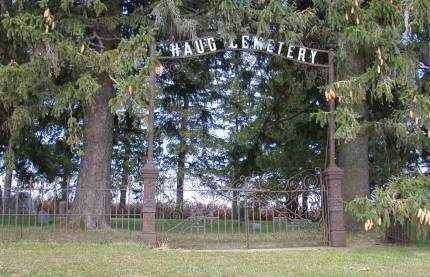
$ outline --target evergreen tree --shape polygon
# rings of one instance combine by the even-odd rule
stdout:
[[[2,104],[13,106],[12,121],[15,125],[29,119],[34,115],[51,113],[57,115],[68,112],[69,142],[80,148],[79,129],[83,127],[83,140],[79,174],[79,185],[72,213],[82,215],[79,219],[88,228],[104,227],[107,223],[103,218],[109,211],[110,194],[107,190],[111,187],[111,165],[113,118],[111,108],[118,108],[124,96],[121,92],[114,96],[114,78],[122,73],[123,68],[129,68],[125,57],[118,54],[118,45],[123,34],[123,28],[139,27],[146,14],[137,11],[133,19],[123,14],[124,8],[123,1],[64,1],[16,1],[6,2],[3,8],[2,31],[6,35],[4,44],[9,45],[6,52],[11,61],[3,63],[0,76],[3,80],[1,92],[10,92],[10,100]],[[37,99],[32,107],[43,107],[32,113],[21,103],[28,100],[29,93],[33,93]],[[76,118],[73,113],[80,106],[84,112],[83,118]]]
[[[428,20],[428,1],[378,1],[341,0],[337,1],[314,1],[326,19],[325,21],[332,33],[332,41],[338,44],[337,55],[339,79],[332,88],[338,95],[339,101],[336,113],[339,126],[336,135],[346,141],[341,150],[341,162],[345,170],[345,179],[343,187],[344,197],[346,201],[358,196],[367,195],[369,181],[368,156],[368,139],[374,141],[372,145],[386,144],[393,138],[396,145],[412,146],[415,150],[421,148],[423,141],[428,140],[420,126],[423,122],[417,118],[424,118],[428,111],[428,95],[420,93],[416,90],[417,53],[410,45],[413,39],[410,35],[410,26],[422,26],[423,22]],[[390,162],[381,161],[384,167],[391,167]],[[400,167],[405,167],[404,162]],[[379,153],[373,153],[374,157]]]

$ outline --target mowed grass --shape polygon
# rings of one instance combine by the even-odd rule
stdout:
[[[219,251],[154,250],[146,248],[138,244],[101,244],[79,243],[56,244],[50,243],[20,242],[0,244],[0,276],[138,276],[430,276],[430,246],[409,247],[393,246],[366,246],[336,249],[330,248],[316,248],[273,250],[241,250]]]
[[[254,248],[283,248],[290,247],[321,246],[325,245],[325,238],[323,234],[320,230],[289,230],[288,232],[272,233],[254,233],[250,232],[248,235],[241,233],[209,233],[194,232],[178,233],[157,233],[157,237],[158,245],[162,245],[173,249],[231,249]],[[44,242],[51,243],[68,243],[73,242],[106,244],[107,243],[143,243],[142,238],[142,233],[138,231],[130,231],[118,229],[104,230],[83,230],[78,228],[74,229],[54,228],[52,226],[44,228],[36,227],[15,228],[17,227],[4,228],[0,228],[0,242],[10,243],[22,241]]]
[[[203,231],[209,233],[244,233],[246,229],[245,221],[227,219],[209,220],[165,219],[156,219],[156,227],[157,231],[178,233],[189,232],[197,229],[197,227]],[[66,227],[66,221],[62,218],[58,216],[51,216],[48,220],[43,222],[38,219],[37,215],[0,215],[0,227],[15,227],[20,228],[33,227],[44,228],[48,230],[53,229],[57,226]],[[308,220],[299,220],[295,222],[277,221],[267,220],[269,221],[255,219],[249,221],[251,232],[264,233],[270,233],[284,231],[291,229],[319,229],[319,223]],[[132,231],[140,231],[142,228],[142,221],[140,218],[126,217],[111,217],[111,227],[114,229],[120,229]]]
[[[324,229],[319,223],[306,220],[288,222],[284,221],[245,221],[223,219],[215,220],[199,219],[195,220],[177,219],[156,219],[156,227],[159,243],[166,245],[170,248],[195,249],[225,249],[254,247],[263,248],[297,247],[306,246],[320,246],[325,245]],[[75,222],[59,217],[52,217],[49,221],[43,222],[39,221],[37,216],[22,215],[16,216],[2,216],[0,223],[0,241],[14,242],[21,240],[44,242],[87,242],[91,243],[130,242],[137,242],[141,241],[142,220],[138,218],[111,218],[111,229],[101,230],[87,230],[81,227]]]

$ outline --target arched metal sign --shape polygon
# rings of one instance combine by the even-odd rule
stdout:
[[[208,36],[187,41],[173,42],[161,42],[157,47],[157,52],[160,53],[159,60],[172,59],[183,59],[218,53],[226,51],[246,51],[259,53],[263,53],[311,66],[322,67],[329,68],[329,51],[311,48],[286,41],[276,41],[272,39],[267,39],[254,35],[247,34],[241,36],[224,39],[220,37],[212,36]]]

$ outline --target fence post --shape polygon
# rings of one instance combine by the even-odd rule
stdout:
[[[329,245],[335,247],[341,247],[346,246],[346,232],[344,222],[344,214],[342,192],[341,187],[344,174],[342,169],[336,165],[336,144],[335,135],[336,129],[335,106],[335,98],[329,98],[328,100],[330,116],[329,117],[328,135],[329,143],[329,166],[323,173],[324,182],[327,190],[328,222],[328,233]],[[329,84],[333,85],[335,77],[334,50],[330,48],[329,57]]]
[[[142,175],[144,182],[143,186],[144,192],[143,200],[142,219],[142,238],[145,244],[149,246],[156,246],[156,231],[155,226],[156,204],[155,194],[156,186],[156,179],[158,175],[158,170],[154,164],[155,163],[146,163],[142,171]]]
[[[343,177],[343,170],[336,166],[332,166],[323,171],[323,176],[327,191],[328,229],[328,233],[329,245],[335,247],[342,247],[346,246],[346,232],[344,224],[344,215],[342,195],[341,189],[341,185]]]

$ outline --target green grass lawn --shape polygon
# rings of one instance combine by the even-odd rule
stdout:
[[[325,245],[323,233],[318,230],[289,230],[288,232],[272,233],[249,233],[247,236],[242,233],[201,233],[196,232],[178,233],[157,233],[157,239],[160,245],[166,246],[170,248],[191,249],[227,249],[256,248],[282,248],[289,247],[320,246]],[[0,228],[0,242],[6,242],[10,243],[22,241],[61,243],[77,242],[86,243],[138,243],[142,241],[141,232],[118,229],[104,230],[105,231],[96,230],[92,231],[79,229],[73,229],[55,228],[52,226],[45,226],[44,228],[36,227],[16,227]]]
[[[430,276],[430,246],[411,247],[387,246],[365,246],[339,249],[327,248],[317,248],[274,250],[241,250],[219,251],[151,250],[137,244],[106,244],[74,243],[60,244],[25,242],[0,244],[0,276],[22,276],[26,275],[37,276],[136,276]]]
[[[264,248],[295,247],[300,246],[320,246],[325,245],[325,240],[323,228],[319,223],[303,220],[298,222],[262,221],[251,221],[245,222],[237,220],[213,220],[209,221],[203,220],[163,219],[156,219],[156,226],[159,242],[167,245],[171,248],[206,249],[224,249],[253,247]],[[71,221],[64,220],[64,218],[52,218],[47,222],[39,222],[36,216],[3,216],[0,221],[0,241],[7,241],[11,242],[22,240],[44,242],[93,242],[97,243],[114,242],[138,242],[141,235],[142,221],[138,218],[112,218],[111,223],[112,229],[91,231],[83,229],[73,225]]]
[[[214,220],[210,221],[177,219],[156,219],[156,229],[160,232],[165,232],[180,233],[189,232],[196,227],[204,228],[204,232],[211,233],[242,233],[246,230],[244,221],[224,219]],[[27,227],[52,229],[60,225],[63,227],[65,226],[64,219],[58,216],[52,217],[46,222],[42,222],[38,220],[37,215],[0,215],[0,227]],[[281,221],[261,220],[255,219],[248,222],[254,226],[258,226],[258,229],[255,228],[250,231],[261,233],[265,233],[282,232],[292,228],[311,229],[319,229],[319,223],[306,220],[302,220],[296,223]],[[120,229],[132,231],[140,231],[142,228],[142,222],[141,218],[111,217],[111,227],[114,229]]]

